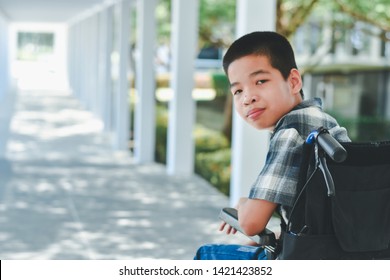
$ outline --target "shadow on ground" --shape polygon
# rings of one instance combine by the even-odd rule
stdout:
[[[103,133],[102,124],[81,106],[67,91],[23,91],[18,94],[9,127],[10,129],[4,157],[0,159],[0,259],[191,259],[200,244],[217,242],[230,243],[241,242],[246,239],[241,236],[231,237],[218,232],[219,222],[217,218],[220,208],[228,205],[228,199],[199,177],[186,178],[167,176],[164,166],[157,164],[140,165],[134,164],[129,152],[114,152],[109,145],[109,135]]]

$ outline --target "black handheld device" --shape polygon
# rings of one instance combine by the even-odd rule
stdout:
[[[220,211],[219,218],[234,228],[238,231],[247,236],[243,231],[240,226],[238,220],[237,210],[234,208],[233,208],[228,207],[224,208]],[[257,235],[249,236],[247,237],[249,238],[261,246],[269,245],[275,243],[275,234],[271,231],[265,228],[262,232]]]

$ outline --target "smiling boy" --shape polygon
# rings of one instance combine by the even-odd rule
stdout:
[[[248,197],[241,198],[236,206],[240,225],[247,235],[254,235],[260,232],[265,228],[273,213],[277,211],[286,222],[296,194],[296,188],[303,144],[308,134],[312,131],[321,127],[328,129],[330,134],[342,143],[350,141],[346,130],[338,125],[335,119],[322,111],[320,99],[303,100],[302,79],[297,67],[292,47],[286,38],[276,32],[253,32],[238,39],[232,44],[224,56],[223,63],[224,71],[228,77],[236,111],[247,123],[257,129],[266,129],[271,131],[270,145],[265,164],[252,186]],[[196,259],[242,259],[251,258],[264,259],[265,255],[261,248],[254,246],[209,244],[201,247],[197,252]],[[236,233],[229,225],[222,223],[220,229],[230,233]]]

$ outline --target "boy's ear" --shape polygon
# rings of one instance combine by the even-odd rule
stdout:
[[[292,92],[295,94],[296,92],[298,95],[302,88],[302,78],[299,71],[295,68],[294,68],[290,70],[289,81]]]

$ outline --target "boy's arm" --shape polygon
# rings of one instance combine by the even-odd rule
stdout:
[[[238,213],[238,219],[240,226],[246,234],[250,236],[255,235],[264,230],[277,206],[277,204],[265,200],[257,199],[241,198],[238,203],[237,207]]]

